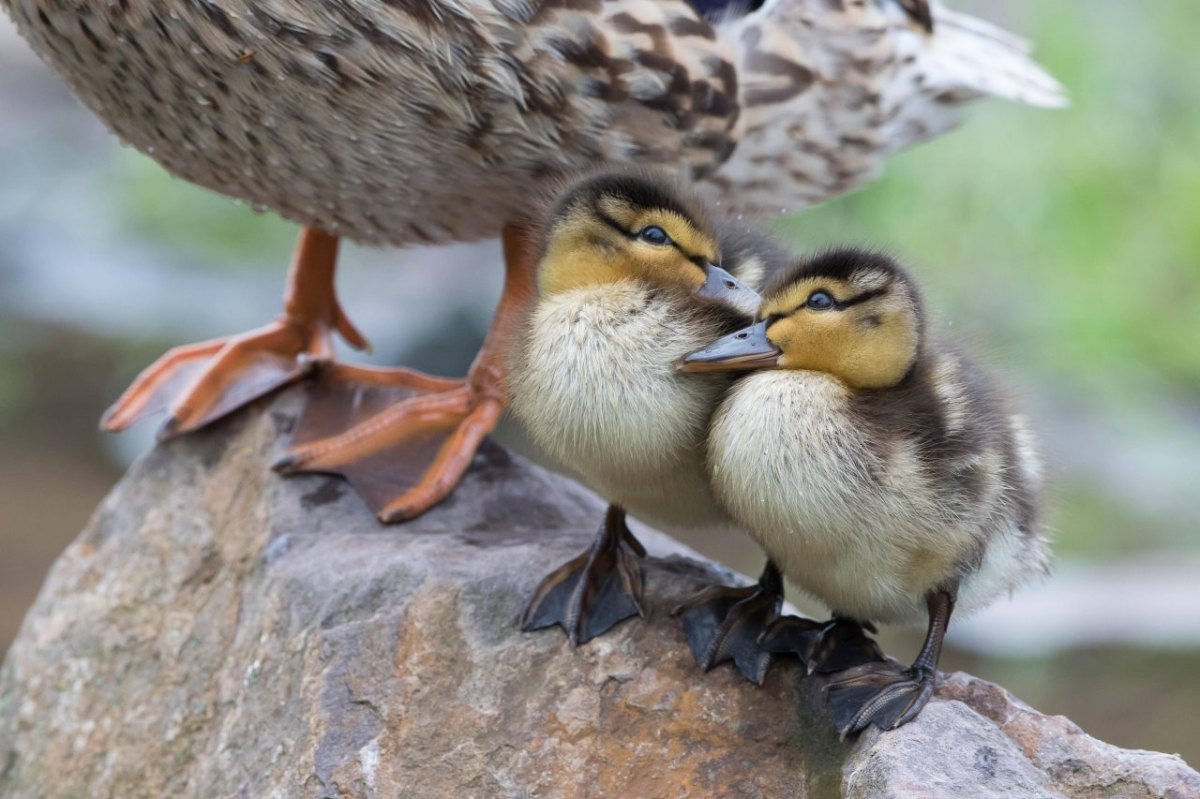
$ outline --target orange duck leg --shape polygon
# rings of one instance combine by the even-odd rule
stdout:
[[[534,262],[527,231],[510,225],[503,233],[506,276],[503,293],[489,332],[465,380],[438,378],[407,369],[379,369],[334,365],[321,369],[293,439],[295,447],[273,467],[284,474],[315,472],[339,474],[347,479],[384,523],[414,518],[446,498],[458,483],[485,437],[494,429],[505,407],[504,381],[507,343],[521,319],[533,286]]]
[[[168,418],[159,433],[160,440],[197,429],[277,389],[302,378],[319,363],[332,359],[332,334],[335,330],[356,349],[369,349],[368,342],[343,313],[334,290],[334,276],[339,239],[310,227],[302,231],[287,282],[282,316],[267,325],[244,334],[173,348],[142,372],[116,402],[103,414],[101,428],[117,432],[148,416],[167,410]]]

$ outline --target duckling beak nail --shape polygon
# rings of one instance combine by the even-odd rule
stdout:
[[[768,369],[778,368],[778,358],[782,351],[767,339],[765,320],[719,339],[709,346],[686,355],[676,367],[682,371],[691,372]]]
[[[695,297],[724,305],[750,317],[757,315],[761,302],[761,296],[747,285],[719,266],[709,263],[706,267],[706,280],[696,292]]]

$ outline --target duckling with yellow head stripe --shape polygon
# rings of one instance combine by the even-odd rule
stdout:
[[[839,249],[800,263],[766,291],[757,322],[685,357],[680,367],[686,371],[751,370],[732,386],[716,412],[707,441],[708,475],[720,506],[761,544],[787,577],[829,606],[843,621],[822,628],[802,620],[781,620],[766,637],[766,648],[796,648],[816,670],[840,670],[830,687],[831,703],[843,735],[874,724],[887,730],[915,718],[932,693],[942,639],[952,610],[979,608],[1045,570],[1048,554],[1039,523],[1041,467],[1030,432],[991,380],[951,344],[929,336],[918,288],[909,273],[894,260],[877,252]],[[850,655],[819,640],[834,630],[844,637],[848,621],[902,622],[929,619],[926,643],[910,669],[899,669],[871,644]],[[863,643],[862,630],[850,631],[850,638]]]
[[[756,283],[788,263],[789,257],[766,238],[713,218],[690,194],[664,175],[619,170],[590,177],[567,189],[545,223],[535,302],[510,366],[509,395],[513,412],[543,449],[573,470],[591,488],[614,505],[592,549],[545,580],[531,603],[524,622],[526,629],[562,624],[574,642],[583,642],[641,610],[640,547],[624,525],[625,511],[666,530],[699,527],[730,529],[734,525],[714,501],[704,469],[704,441],[711,414],[731,380],[727,375],[687,376],[674,368],[681,357],[704,343],[751,320],[761,298],[742,281]],[[706,298],[720,294],[721,305]],[[760,667],[745,669],[758,676]]]

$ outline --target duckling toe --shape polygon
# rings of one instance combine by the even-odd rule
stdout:
[[[620,531],[612,532],[606,522],[589,550],[565,564],[545,578],[535,592],[522,617],[522,630],[527,632],[558,625],[564,629],[573,645],[580,645],[606,632],[625,619],[644,614],[642,603],[644,580],[638,558],[645,555],[645,551],[624,525],[622,519]]]
[[[876,642],[865,633],[872,627],[844,617],[836,617],[823,625],[820,635],[809,650],[807,662],[810,672],[826,674],[837,673],[870,663],[887,662],[886,657]]]
[[[895,729],[913,720],[930,700],[937,675],[932,669],[906,668],[890,659],[854,666],[826,686],[827,700],[837,728],[842,738],[859,733],[872,724],[883,730]]]
[[[762,685],[772,661],[772,653],[758,643],[768,626],[778,618],[783,599],[781,583],[770,574],[773,566],[769,564],[758,584],[746,587],[711,586],[676,608],[675,615],[680,617],[687,641],[697,664],[706,671],[730,660],[746,680]]]
[[[806,665],[809,672],[813,672],[814,654],[824,641],[828,628],[835,622],[821,622],[798,616],[788,615],[779,618],[769,624],[759,638],[758,643],[764,650],[774,654],[789,654],[798,656]]]

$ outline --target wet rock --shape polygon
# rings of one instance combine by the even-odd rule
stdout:
[[[647,534],[647,616],[575,650],[557,630],[522,635],[515,620],[540,577],[587,545],[602,517],[600,503],[575,485],[488,444],[456,496],[423,518],[402,526],[381,527],[343,484],[324,477],[277,478],[266,467],[284,448],[278,432],[296,412],[298,396],[285,396],[267,412],[247,411],[213,429],[161,446],[132,468],[56,565],[0,672],[0,796],[407,797],[1029,797],[1190,799],[1200,795],[1200,777],[1175,756],[1121,750],[1090,738],[1066,719],[1041,715],[995,686],[962,674],[945,675],[936,699],[911,726],[841,743],[823,709],[820,684],[789,662],[775,668],[761,689],[744,682],[728,666],[700,674],[669,609],[709,580],[731,578],[662,535]]]

